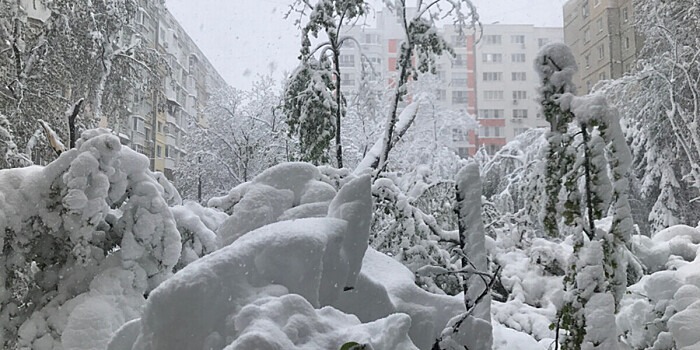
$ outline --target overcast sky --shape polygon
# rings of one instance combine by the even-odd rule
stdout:
[[[272,73],[275,78],[281,78],[284,72],[291,70],[296,64],[300,43],[299,34],[291,19],[287,20],[283,19],[291,0],[166,0],[166,5],[227,82],[237,88],[247,89],[258,74]],[[539,26],[562,26],[562,7],[565,0],[474,0],[483,23],[533,24]]]

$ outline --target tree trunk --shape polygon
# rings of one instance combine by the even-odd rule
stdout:
[[[82,98],[74,104],[73,109],[71,113],[68,117],[69,135],[69,148],[71,149],[76,147],[77,135],[77,131],[75,121],[77,117],[80,112],[84,99]]]

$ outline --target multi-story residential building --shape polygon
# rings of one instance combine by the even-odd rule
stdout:
[[[453,26],[446,26],[443,30],[445,39],[450,40],[455,52],[455,57],[443,56],[435,63],[439,82],[436,93],[436,105],[463,114],[465,122],[454,126],[454,130],[446,136],[451,139],[450,146],[461,156],[466,157],[476,152],[476,130],[468,130],[471,125],[468,121],[476,114],[476,88],[474,48],[474,36],[470,33],[461,36]],[[365,57],[371,62],[373,78],[385,81],[389,86],[393,86],[397,70],[397,61],[400,54],[400,46],[405,36],[403,28],[393,15],[386,11],[379,11],[377,15],[377,24],[373,27],[350,27],[343,33],[356,39],[360,47],[353,41],[346,41],[341,51],[340,66],[342,76],[341,87],[347,94],[358,90],[361,76],[368,73],[362,71],[363,67],[361,56]]]
[[[483,26],[483,36],[476,46],[477,108],[477,119],[480,125],[478,144],[486,148],[491,154],[528,128],[548,127],[548,123],[542,118],[536,98],[539,78],[534,70],[533,60],[542,46],[550,42],[563,42],[562,28],[547,28],[528,25],[491,24]]]
[[[476,45],[473,33],[460,34],[455,26],[447,25],[441,29],[442,35],[454,47],[455,57],[445,55],[438,59],[436,68],[438,81],[436,104],[443,108],[462,114],[465,122],[454,126],[451,134],[443,136],[451,138],[449,145],[461,156],[466,157],[474,154],[479,147],[485,147],[491,154],[519,134],[530,128],[549,126],[539,112],[539,105],[535,102],[538,79],[533,67],[533,61],[539,49],[547,43],[564,41],[562,28],[544,28],[528,25],[484,24],[482,38]],[[343,77],[342,89],[349,92],[358,89],[361,73],[360,53],[364,54],[374,63],[379,75],[390,84],[395,71],[399,46],[404,34],[402,29],[390,13],[377,13],[377,27],[365,28],[356,27],[348,30],[347,35],[353,36],[360,42],[361,50],[351,44],[343,47],[340,64]],[[473,129],[472,117],[481,125],[479,129]]]
[[[224,86],[225,82],[205,56],[165,6],[164,0],[138,0],[139,11],[135,19],[135,29],[144,45],[157,52],[166,64],[161,66],[158,73],[161,85],[151,91],[133,91],[128,102],[130,115],[117,119],[117,125],[108,125],[106,119],[101,121],[101,126],[110,128],[121,137],[122,143],[147,156],[150,160],[152,170],[163,172],[171,180],[177,163],[186,152],[183,146],[183,139],[188,124],[205,125],[205,119],[202,113],[211,92]],[[31,20],[43,22],[49,17],[50,12],[41,2],[22,0],[22,5]]]
[[[634,0],[570,0],[565,3],[563,8],[564,24],[564,42],[570,46],[579,66],[578,73],[575,77],[575,83],[577,87],[577,93],[582,94],[588,93],[597,81],[617,78],[632,70],[643,41],[634,28]]]
[[[224,86],[225,82],[198,47],[164,5],[163,1],[140,0],[140,12],[137,18],[138,30],[148,46],[157,50],[167,63],[168,71],[160,71],[164,86],[150,96],[136,96],[132,110],[131,122],[128,126],[129,143],[132,148],[148,156],[153,170],[162,171],[168,178],[172,178],[173,172],[181,158],[186,154],[183,144],[183,138],[187,131],[187,125],[196,123],[202,125],[206,123],[202,112],[211,92]]]

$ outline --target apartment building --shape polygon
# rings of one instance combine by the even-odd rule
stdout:
[[[624,73],[632,71],[643,41],[634,28],[634,0],[570,0],[565,3],[563,8],[564,24],[564,42],[570,46],[579,66],[578,74],[574,77],[578,95],[588,93],[597,82],[601,80],[620,78]]]
[[[530,128],[549,126],[542,117],[535,99],[539,80],[533,68],[533,61],[540,48],[550,42],[563,42],[564,36],[562,28],[545,28],[528,25],[491,24],[484,25],[482,38],[475,46],[475,35],[471,33],[459,33],[456,27],[448,25],[441,28],[442,35],[454,48],[455,56],[444,55],[437,60],[436,67],[438,82],[435,104],[464,116],[464,122],[454,126],[451,134],[442,136],[450,138],[449,146],[463,158],[472,155],[482,146],[491,154],[519,134]],[[362,75],[360,56],[364,53],[377,69],[378,76],[391,84],[395,72],[399,46],[404,34],[402,29],[391,14],[379,12],[377,16],[377,25],[373,27],[356,27],[348,30],[347,34],[357,39],[361,47],[356,47],[354,43],[343,47],[340,62],[343,81],[342,87],[345,92],[352,92],[359,88],[359,79]],[[479,122],[479,129],[474,129],[473,118]]]
[[[454,126],[450,133],[444,136],[451,140],[450,145],[457,153],[464,157],[474,154],[478,147],[476,143],[476,131],[470,122],[476,114],[476,86],[474,48],[474,37],[472,33],[460,35],[454,26],[444,26],[443,31],[444,37],[450,40],[455,52],[455,58],[445,55],[437,60],[436,67],[439,83],[436,93],[436,106],[456,112],[464,116],[464,122]],[[346,41],[341,50],[340,67],[342,76],[341,89],[347,94],[352,94],[360,88],[360,80],[363,75],[386,82],[388,86],[394,86],[397,72],[397,61],[400,54],[400,46],[405,36],[403,28],[394,15],[386,11],[377,12],[375,26],[357,26],[347,29],[343,34],[354,38],[358,41]],[[371,63],[371,69],[362,63],[365,58]],[[409,17],[414,9],[407,9]]]
[[[149,158],[152,170],[163,172],[171,180],[179,160],[187,153],[183,146],[183,137],[187,133],[186,126],[192,122],[202,125],[206,124],[205,118],[202,112],[211,92],[226,85],[223,79],[165,6],[164,0],[138,0],[139,10],[135,19],[135,29],[143,43],[150,49],[156,50],[167,64],[162,66],[158,72],[162,85],[152,92],[134,91],[127,102],[129,114],[116,119],[116,125],[109,125],[106,119],[100,122],[100,126],[112,129],[120,138],[122,143],[143,154]],[[49,18],[50,12],[41,2],[28,0],[21,0],[30,20],[42,22]]]
[[[563,28],[546,28],[527,25],[491,24],[484,25],[482,39],[476,44],[476,60],[477,93],[476,104],[478,106],[477,119],[480,125],[478,145],[485,147],[492,154],[509,141],[528,129],[549,126],[540,113],[540,106],[536,101],[539,78],[534,70],[533,61],[541,47],[550,42],[563,42]]]
[[[201,51],[164,5],[164,1],[139,0],[140,10],[136,18],[137,29],[148,46],[158,51],[167,63],[168,71],[163,70],[158,73],[162,76],[163,86],[159,90],[147,96],[135,94],[128,123],[125,130],[120,132],[124,143],[149,157],[153,170],[162,172],[171,180],[179,161],[187,152],[183,145],[183,139],[187,131],[187,125],[195,123],[201,125],[207,124],[202,112],[210,94],[226,84],[223,79]]]

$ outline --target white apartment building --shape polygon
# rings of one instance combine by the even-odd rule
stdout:
[[[550,42],[563,42],[563,29],[536,27],[532,25],[491,24],[484,25],[482,38],[476,47],[477,105],[477,116],[481,126],[479,134],[480,144],[487,144],[487,150],[491,153],[527,129],[541,127],[550,127],[541,115],[539,105],[536,101],[539,78],[534,70],[534,60],[540,48]]]
[[[547,28],[530,25],[491,24],[483,26],[483,36],[475,46],[474,34],[469,33],[460,35],[452,24],[444,26],[441,31],[445,39],[453,45],[455,57],[445,55],[437,60],[436,67],[439,82],[436,93],[437,99],[436,104],[441,107],[464,115],[464,124],[455,126],[451,135],[444,135],[451,138],[450,146],[462,157],[473,155],[479,147],[485,147],[490,154],[527,129],[549,126],[539,112],[539,105],[536,101],[539,80],[533,67],[535,58],[540,48],[550,42],[564,42],[563,28]],[[342,77],[341,88],[350,93],[358,90],[362,73],[361,55],[365,55],[372,63],[378,79],[384,79],[391,85],[401,42],[405,34],[391,13],[377,12],[377,26],[348,28],[343,34],[355,37],[360,44],[347,42],[341,50],[340,65]],[[475,116],[480,126],[479,130],[473,130],[469,121]]]
[[[360,42],[346,41],[341,51],[340,63],[341,75],[341,89],[347,93],[355,93],[360,87],[360,80],[364,74],[375,75],[371,78],[383,80],[391,87],[394,83],[400,47],[405,35],[402,27],[396,20],[394,15],[386,11],[379,11],[376,26],[358,26],[346,29],[342,35],[350,36]],[[473,155],[477,148],[474,137],[469,137],[468,133],[472,118],[476,113],[476,103],[473,34],[459,35],[453,26],[445,26],[443,30],[446,39],[450,41],[456,53],[454,58],[446,55],[438,59],[436,69],[439,80],[435,102],[437,106],[464,115],[465,119],[463,125],[456,125],[450,134],[444,136],[451,138],[450,146],[463,157]],[[363,71],[362,57],[371,62],[372,69]]]

